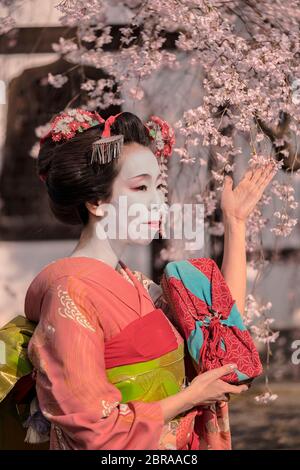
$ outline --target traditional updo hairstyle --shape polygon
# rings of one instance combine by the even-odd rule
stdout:
[[[37,160],[37,171],[39,176],[44,176],[49,196],[49,205],[55,217],[63,223],[74,225],[80,224],[87,225],[89,218],[89,212],[85,205],[86,202],[95,203],[99,200],[107,201],[111,198],[113,183],[120,170],[117,159],[105,164],[91,163],[92,143],[101,138],[104,127],[103,123],[77,133],[72,139],[56,142],[48,137],[41,146]],[[111,135],[124,134],[124,144],[136,143],[149,147],[151,143],[149,135],[141,120],[135,115],[129,112],[122,112],[111,126]]]

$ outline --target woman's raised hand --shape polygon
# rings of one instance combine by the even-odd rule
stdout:
[[[243,177],[236,187],[233,190],[233,181],[231,177],[226,176],[223,190],[221,198],[221,208],[224,216],[231,219],[245,222],[257,204],[267,186],[274,176],[276,172],[276,165],[272,159],[269,163],[264,165],[260,164],[252,168],[248,168]]]

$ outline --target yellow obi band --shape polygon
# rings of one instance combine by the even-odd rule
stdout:
[[[182,342],[177,349],[167,353],[158,358],[143,362],[132,364],[113,367],[106,370],[109,381],[119,389],[122,395],[122,402],[126,403],[134,400],[147,402],[160,400],[171,395],[178,393],[181,389],[184,383],[185,377],[184,352],[184,343]]]
[[[136,363],[106,368],[108,380],[118,388],[122,395],[122,402],[126,402],[135,400],[148,402],[151,401],[156,401],[177,393],[180,391],[185,381],[184,346],[184,341],[177,348],[154,359]],[[0,402],[6,397],[20,378],[32,372],[33,367],[27,356],[27,346],[36,326],[36,324],[21,316],[17,316],[10,322],[0,329]]]

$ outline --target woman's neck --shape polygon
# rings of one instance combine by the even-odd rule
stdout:
[[[96,231],[96,224],[92,224],[84,227],[79,240],[77,244],[69,256],[72,257],[78,257],[83,256],[98,259],[117,269],[119,261],[126,247],[125,240],[112,240],[106,237],[105,238],[99,237]]]

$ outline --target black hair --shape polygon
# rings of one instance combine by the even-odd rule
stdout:
[[[90,163],[92,152],[92,144],[101,137],[105,124],[99,124],[75,135],[72,139],[56,142],[49,137],[41,146],[37,160],[37,172],[39,176],[44,175],[48,192],[50,208],[57,219],[64,223],[74,225],[80,224],[87,225],[89,218],[89,212],[85,205],[86,202],[96,203],[97,200],[107,201],[111,198],[113,183],[120,170],[117,159],[106,164]],[[145,146],[150,147],[151,141],[147,130],[139,117],[129,112],[122,112],[111,126],[111,135],[123,134],[124,138],[124,144],[135,143]]]

